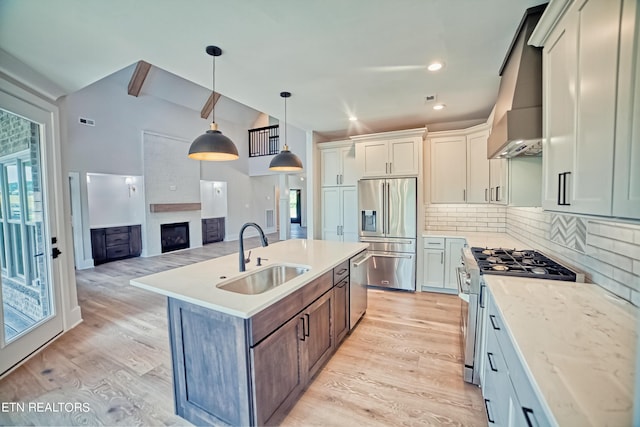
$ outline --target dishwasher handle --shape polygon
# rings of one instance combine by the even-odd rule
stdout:
[[[357,268],[361,265],[369,260],[372,256],[371,254],[368,254],[362,258],[352,262],[354,263],[352,264],[353,268]]]

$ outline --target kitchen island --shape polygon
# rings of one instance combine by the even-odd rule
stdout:
[[[264,425],[277,422],[295,402],[310,380],[331,356],[338,345],[336,326],[343,323],[335,319],[344,316],[345,307],[335,302],[346,300],[336,297],[341,289],[333,286],[343,282],[349,267],[349,260],[367,248],[368,244],[305,240],[288,240],[252,250],[252,261],[246,265],[246,272],[238,273],[238,254],[231,255],[131,280],[131,285],[168,296],[169,335],[171,343],[176,413],[194,424]],[[309,270],[263,293],[248,295],[223,289],[219,286],[273,266],[285,264]],[[256,265],[259,256],[261,266]]]

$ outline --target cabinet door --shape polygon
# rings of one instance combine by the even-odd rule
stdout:
[[[490,171],[489,178],[490,184],[489,201],[490,203],[507,204],[507,197],[508,193],[507,189],[508,175],[508,163],[507,159],[491,159],[489,166]]]
[[[301,347],[304,343],[303,316],[296,316],[274,332],[251,350],[251,358],[254,384],[256,425],[266,425],[271,418],[278,413],[278,409],[286,410],[297,397],[302,390],[306,381],[300,362]]]
[[[423,286],[444,288],[444,257],[445,251],[438,249],[424,249],[423,254],[423,259],[424,263],[423,268]]]
[[[390,140],[388,143],[388,152],[389,160],[388,173],[391,175],[401,176],[412,175],[417,176],[419,173],[419,162],[420,158],[419,151],[419,142],[413,138],[405,139]]]
[[[575,142],[575,115],[577,67],[576,48],[576,33],[577,27],[574,15],[568,14],[562,22],[553,32],[543,50],[543,95],[544,99],[543,118],[543,208],[551,210],[569,210],[568,206],[561,205],[565,193],[563,189],[570,185],[574,154],[573,149]]]
[[[332,292],[328,292],[313,303],[305,310],[303,315],[305,319],[306,326],[304,348],[305,348],[303,366],[306,373],[305,377],[310,378],[320,369],[326,360],[330,357],[335,346],[334,339],[333,324],[331,318],[333,301]]]
[[[615,152],[614,188],[613,195],[613,216],[640,219],[640,16],[638,0],[625,0],[623,4],[619,64],[618,95]]]
[[[369,141],[358,144],[357,151],[357,156],[361,165],[361,170],[363,177],[385,176],[388,172],[388,165],[389,161],[388,154],[388,148],[387,141]]]
[[[336,186],[340,184],[340,176],[341,172],[340,168],[341,154],[338,148],[334,148],[330,149],[325,149],[321,150],[321,186]]]
[[[356,185],[359,178],[358,170],[356,160],[355,148],[355,144],[352,144],[348,147],[340,148],[341,171],[340,172],[341,175],[340,180],[341,185],[352,186]]]
[[[141,229],[141,225],[135,225],[130,227],[130,234],[129,238],[130,254],[132,256],[140,256],[142,248]]]
[[[613,161],[615,130],[616,92],[618,52],[618,34],[620,15],[620,0],[586,0],[578,10],[578,86],[577,125],[574,168],[570,195],[571,211],[581,213],[603,215],[611,215],[613,175]]]
[[[353,187],[342,187],[340,190],[340,208],[341,222],[341,240],[347,242],[358,242],[358,206],[357,189],[354,185]]]
[[[467,195],[466,199],[467,203],[489,203],[489,194],[490,162],[487,158],[487,145],[488,131],[478,132],[467,137],[467,160],[468,164],[467,187]]]
[[[446,238],[445,268],[445,274],[444,287],[453,290],[457,290],[458,288],[457,268],[461,265],[461,251],[465,244],[465,239]]]
[[[463,203],[466,199],[466,139],[463,135],[459,137],[451,137],[435,138],[431,140],[431,203]]]
[[[95,265],[105,262],[107,257],[106,250],[105,229],[91,229],[91,237],[92,257]]]
[[[333,289],[333,296],[334,300],[333,304],[334,341],[337,345],[346,335],[349,329],[349,276],[337,283]]]
[[[324,187],[322,190],[321,205],[322,203],[322,240],[332,240],[337,241],[341,240],[340,233],[341,219],[342,215],[341,210],[340,189],[336,187]]]

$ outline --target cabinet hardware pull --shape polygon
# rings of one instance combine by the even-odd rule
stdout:
[[[385,162],[385,174],[389,173],[388,172],[388,162]]]
[[[444,264],[444,252],[441,252],[441,264]]]
[[[563,174],[559,172],[558,177],[558,181],[557,200],[557,205],[561,206],[561,198],[562,182],[562,178]]]
[[[338,275],[340,275],[346,272],[347,270],[348,269],[344,268],[337,272]]]
[[[534,411],[530,408],[522,407],[522,408],[528,427],[533,427],[538,425],[537,421],[534,425],[531,418],[532,416],[535,421]]]
[[[304,317],[301,317],[300,319],[302,322],[302,331],[303,333],[301,338],[300,339],[301,341],[305,341],[306,340],[305,327],[305,322]]]
[[[306,337],[309,337],[310,333],[310,315],[307,313],[305,313],[307,326],[306,335]]]
[[[336,178],[336,184],[338,185],[340,184],[339,180],[339,176],[337,173]]]
[[[569,206],[572,204],[567,202],[567,176],[572,174],[568,171],[558,174],[559,178],[558,179],[558,195],[557,204],[560,206]]]
[[[389,162],[389,174],[393,173],[392,172],[392,162]]]
[[[466,189],[463,189],[463,201],[466,201]]]
[[[495,315],[489,315],[492,326],[495,330],[500,330],[502,329],[498,326],[497,325],[495,319]]]
[[[488,362],[489,360],[490,369],[495,372],[498,372],[498,369],[494,367],[493,358],[492,360],[493,353],[488,352],[487,354]]]
[[[489,196],[490,200],[488,201],[494,201],[493,195],[493,191],[494,189],[495,188],[491,187],[489,195],[490,194],[490,196]]]
[[[489,404],[490,400],[486,399],[484,399],[486,414],[487,412],[487,418],[489,423],[495,423],[495,421],[491,416],[489,409]]]
[[[485,201],[488,201],[488,190],[489,189],[485,188],[485,198],[484,196]]]
[[[343,280],[336,285],[336,287],[341,288],[345,287],[348,281],[348,279],[345,279]]]
[[[500,198],[499,194],[500,194],[499,192],[500,186],[496,186],[496,201],[500,201]]]
[[[484,299],[484,294],[483,290],[485,286],[483,283],[480,288],[479,303],[481,308],[485,308]]]
[[[344,175],[340,174],[340,183],[342,186],[343,182],[343,176]]]

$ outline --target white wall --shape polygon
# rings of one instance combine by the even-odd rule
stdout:
[[[90,228],[95,228],[142,224],[144,220],[144,199],[143,176],[131,176],[100,174],[87,174],[87,188]],[[132,183],[127,183],[128,178]]]
[[[200,119],[199,110],[210,94],[207,88],[199,88],[202,95],[201,102],[196,101],[193,109],[145,94],[151,92],[145,84],[142,95],[136,98],[127,94],[127,86],[134,67],[131,66],[64,98],[61,103],[66,115],[67,138],[63,148],[63,159],[66,171],[78,171],[82,178],[87,172],[134,176],[144,176],[143,163],[142,133],[146,131],[185,140],[190,142],[209,128],[209,120]],[[248,131],[258,119],[258,112],[222,96],[215,109],[216,119],[220,130],[235,142],[241,159],[229,162],[200,162],[189,160],[195,167],[200,163],[200,180],[228,182],[228,220],[226,226],[227,235],[235,239],[243,222],[254,221],[263,225],[265,208],[273,207],[273,188],[274,176],[262,180],[249,177],[248,146]],[[83,201],[83,222],[89,224],[86,183],[81,178],[81,189]],[[84,233],[86,257],[91,258],[90,234],[88,228]],[[95,127],[84,126],[78,123],[78,116],[95,119]],[[165,166],[168,173],[172,170],[173,164],[169,161]],[[199,195],[199,179],[195,188]],[[153,67],[153,72],[164,72]],[[188,84],[182,81],[178,85]],[[290,128],[289,138],[293,134]],[[299,149],[296,154],[303,154]]]
[[[214,218],[225,217],[228,215],[227,202],[227,183],[219,181],[210,181],[200,180],[200,196],[202,207],[201,214],[202,218]]]

